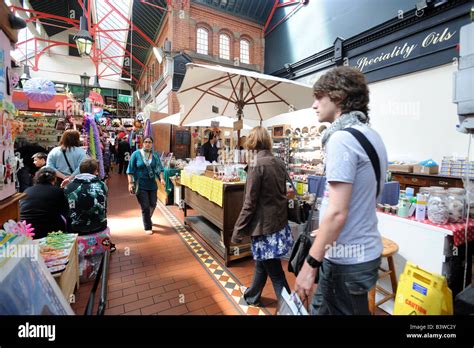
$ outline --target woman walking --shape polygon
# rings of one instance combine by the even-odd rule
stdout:
[[[248,150],[256,152],[253,161],[249,162],[246,181],[244,202],[239,217],[236,222],[231,242],[238,244],[242,242],[245,237],[250,236],[253,256],[255,263],[255,270],[252,284],[249,288],[241,287],[244,298],[249,305],[259,305],[260,298],[268,276],[271,278],[276,295],[280,298],[283,287],[290,293],[290,289],[283,271],[280,258],[288,253],[293,243],[291,231],[288,225],[287,212],[286,183],[286,171],[284,163],[272,155],[272,141],[266,129],[260,126],[252,129],[246,140],[246,146]]]
[[[85,150],[80,145],[80,133],[75,130],[65,130],[60,141],[60,146],[53,148],[48,155],[47,160],[46,167],[52,168],[56,173],[58,179],[57,184],[62,184],[62,186],[66,185],[75,175],[79,174],[79,168],[80,164],[87,156]]]
[[[143,143],[143,148],[133,153],[130,159],[127,171],[128,177],[128,189],[131,194],[135,194],[141,207],[145,233],[149,235],[153,234],[152,227],[152,222],[151,218],[156,207],[157,201],[157,191],[158,187],[156,181],[158,177],[163,184],[163,167],[160,159],[157,153],[153,151],[153,139],[150,137],[145,137]]]

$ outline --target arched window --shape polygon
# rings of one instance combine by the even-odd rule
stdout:
[[[230,58],[230,38],[228,35],[224,34],[220,34],[219,39],[219,56],[220,58],[229,60]]]
[[[208,46],[209,48],[208,39],[208,30],[204,28],[201,27],[197,29],[197,53],[202,54],[208,55]]]
[[[243,38],[240,42],[240,62],[246,64],[250,64],[250,43],[248,40],[244,39]]]

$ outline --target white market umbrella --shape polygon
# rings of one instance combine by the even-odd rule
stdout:
[[[250,71],[219,66],[214,66],[188,63],[186,67],[186,73],[182,84],[177,94],[182,110],[181,125],[205,119],[207,115],[212,112],[222,115],[231,115],[236,114],[238,119],[256,120],[260,122],[283,113],[310,107],[313,102],[313,92],[311,86],[285,79]]]
[[[217,122],[219,123],[219,127],[228,128],[233,128],[234,123],[235,119],[230,117],[224,116],[219,116],[211,118],[202,120],[189,123],[184,123],[183,126],[200,127],[210,127],[212,124],[212,122]],[[243,129],[252,129],[253,127],[246,122],[244,120]]]
[[[179,126],[180,124],[180,119],[181,115],[180,113],[176,113],[176,114],[171,115],[159,120],[155,121],[151,123],[152,125],[157,124],[167,124]]]
[[[313,126],[318,123],[317,115],[315,110],[311,108],[302,109],[297,111],[281,114],[274,117],[263,122],[263,126],[268,127],[272,126],[277,125],[289,124],[294,127]]]

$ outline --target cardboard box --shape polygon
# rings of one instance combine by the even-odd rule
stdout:
[[[439,166],[427,167],[418,164],[413,166],[413,173],[420,174],[438,174],[439,172]]]
[[[393,164],[388,166],[388,170],[390,171],[397,172],[412,173],[413,171],[413,165],[401,165]]]

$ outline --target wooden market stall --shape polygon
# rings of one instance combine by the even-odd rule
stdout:
[[[181,184],[184,189],[184,207],[185,223],[191,227],[202,241],[203,241],[222,259],[226,266],[232,261],[251,255],[250,238],[245,238],[241,244],[232,244],[231,239],[235,223],[240,213],[243,204],[244,196],[244,183],[227,183],[205,176],[188,174],[183,171],[181,174]],[[200,215],[194,216],[188,216],[187,208],[191,208]]]

